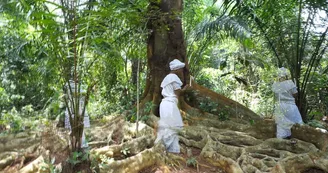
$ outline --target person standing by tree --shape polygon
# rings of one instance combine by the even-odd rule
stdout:
[[[275,107],[275,119],[277,126],[276,138],[290,139],[291,135],[291,128],[295,123],[302,124],[303,124],[302,118],[298,109],[298,108],[295,103],[295,97],[297,93],[297,88],[293,81],[292,80],[288,80],[288,72],[286,68],[282,67],[278,69],[278,81],[274,82],[273,86],[272,87],[272,91],[274,92],[277,99],[277,104]]]
[[[175,153],[180,153],[179,139],[177,134],[177,130],[181,129],[183,127],[183,123],[181,115],[179,109],[177,105],[178,103],[178,99],[182,91],[183,91],[187,88],[187,84],[182,90],[181,87],[183,84],[178,75],[182,75],[185,64],[176,59],[175,59],[169,63],[171,72],[164,78],[161,84],[163,98],[160,104],[160,119],[158,122],[157,140],[156,138],[155,143],[157,143],[162,140],[168,152]]]

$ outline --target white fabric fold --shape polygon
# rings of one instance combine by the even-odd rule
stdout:
[[[182,86],[183,83],[182,82],[179,77],[175,74],[168,74],[163,80],[161,84],[162,89],[163,88],[169,84],[173,83],[177,83],[178,85]]]
[[[185,65],[185,63],[183,63],[177,59],[173,59],[175,60],[171,61],[169,65],[171,71],[172,70],[177,70],[183,68]]]

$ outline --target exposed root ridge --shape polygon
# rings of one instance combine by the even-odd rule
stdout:
[[[142,136],[144,137],[137,138],[127,142],[123,143],[119,145],[115,145],[107,146],[100,148],[93,149],[91,150],[91,154],[96,155],[105,155],[108,157],[118,157],[122,155],[121,151],[125,149],[129,150],[129,154],[131,155],[135,155],[144,150],[153,146],[154,138],[153,136]]]
[[[141,170],[151,166],[159,162],[159,155],[158,148],[154,147],[153,148],[147,149],[134,156],[127,158],[123,160],[114,161],[100,168],[100,173],[121,173],[126,172],[133,173],[137,173]]]

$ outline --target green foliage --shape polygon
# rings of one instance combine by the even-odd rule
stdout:
[[[81,152],[77,151],[74,151],[71,156],[72,157],[68,158],[68,162],[72,164],[73,165],[75,165],[84,162],[82,161],[86,161],[89,158],[90,152],[89,150],[85,150]]]
[[[217,112],[218,104],[214,102],[212,102],[210,98],[206,97],[207,98],[202,99],[200,102],[199,108],[203,111],[206,112]]]
[[[35,112],[32,105],[28,105],[23,107],[22,106],[21,113],[23,117],[30,117],[37,116],[34,114]]]
[[[130,154],[130,148],[128,147],[124,147],[123,149],[122,147],[121,153],[126,157],[128,157]]]
[[[16,133],[24,130],[23,121],[21,117],[19,115],[16,109],[14,108],[8,112],[2,112],[1,115],[1,119],[0,124],[3,126],[5,126],[7,131],[10,132]]]
[[[326,129],[326,127],[322,124],[323,123],[317,120],[309,120],[311,121],[307,122],[308,125],[312,127]]]
[[[143,109],[140,110],[139,115],[139,120],[144,122],[148,120],[149,118],[149,114],[151,110],[153,105],[155,105],[151,102],[146,102]],[[137,118],[137,109],[136,105],[131,108],[130,109],[125,117],[125,120],[133,123],[136,122]],[[129,109],[128,107],[127,110]]]
[[[7,93],[5,89],[1,87],[0,88],[0,108],[1,110],[5,110],[5,108],[8,108],[12,103],[12,102],[9,95]]]
[[[63,170],[60,170],[56,169],[55,164],[55,157],[54,157],[49,161],[44,161],[41,165],[41,171],[45,172],[54,173],[59,173]]]
[[[221,108],[218,114],[219,118],[218,116],[219,120],[224,121],[229,119],[229,113],[227,108],[225,107],[223,108]]]
[[[323,74],[319,72],[314,72],[312,82],[307,85],[312,89],[308,91],[308,105],[309,109],[308,113],[310,118],[308,119],[312,120],[314,119],[318,120],[322,118],[322,116],[327,115],[328,113],[328,91],[327,86],[328,80],[328,76]]]
[[[42,113],[46,116],[45,117],[51,120],[54,120],[59,116],[63,117],[64,115],[64,103],[59,99],[57,98],[59,97],[54,97],[53,99],[49,100],[48,105],[46,105],[46,106],[43,110],[44,112]]]
[[[153,106],[154,106],[152,102],[148,101],[150,102],[146,102],[145,105],[144,112],[142,112],[146,114],[150,113],[151,110]]]
[[[317,77],[315,76],[323,67],[328,46],[326,37],[328,32],[327,17],[327,11],[322,9],[327,9],[327,3],[307,1],[276,0],[278,1],[245,1],[233,11],[231,13],[242,18],[249,23],[250,28],[253,33],[259,33],[252,38],[258,41],[258,45],[265,43],[266,47],[261,47],[271,51],[267,56],[275,58],[272,63],[279,67],[284,66],[291,70],[291,78],[294,79],[299,91],[299,96],[296,101],[301,111],[302,116],[304,120],[309,119],[306,115],[314,109],[311,105],[315,99],[315,95],[311,94],[312,87],[310,85]]]
[[[205,73],[207,72],[202,73],[196,78],[198,83],[201,85],[206,86],[204,87],[210,88],[214,90],[219,89],[217,80],[214,80],[217,78],[215,74],[214,75],[212,70],[211,72],[213,73]]]
[[[100,164],[104,165],[108,165],[110,163],[114,161],[114,158],[108,157],[105,155],[100,155],[100,160],[101,160]]]
[[[70,72],[66,73],[68,66],[72,65],[72,40],[77,44],[79,61],[77,69],[81,78],[87,85],[97,80],[97,89],[90,100],[91,118],[99,118],[116,110],[125,111],[134,100],[134,85],[129,82],[129,61],[136,57],[145,57],[146,50],[144,45],[139,43],[148,36],[144,26],[147,1],[140,1],[133,3],[129,1],[112,2],[104,1],[88,4],[77,11],[78,19],[78,30],[75,41],[72,37],[72,20],[65,14],[70,7],[56,2],[45,2],[37,0],[32,0],[27,7],[23,1],[1,2],[1,9],[4,15],[0,17],[4,19],[5,23],[0,25],[1,47],[0,56],[1,60],[0,69],[4,75],[4,80],[0,87],[0,107],[9,109],[14,106],[19,109],[25,105],[32,104],[34,109],[38,110],[42,109],[48,112],[49,118],[53,118],[62,113],[58,103],[59,97],[55,97],[62,89],[64,79],[68,77]],[[77,4],[83,3],[77,0]]]
[[[80,157],[82,156],[82,152],[78,152],[77,151],[73,152],[71,157],[69,158],[68,162],[72,164],[73,165],[77,165],[75,164],[81,163]]]
[[[252,118],[250,121],[249,119],[250,125],[254,125],[255,122]]]
[[[199,107],[202,111],[211,113],[217,115],[218,115],[218,119],[224,121],[229,119],[229,112],[227,107],[223,105],[219,105],[218,103],[214,102],[208,97],[204,98],[199,99]]]
[[[38,111],[33,110],[32,106],[30,105],[24,107],[19,111],[17,111],[15,107],[13,108],[9,111],[4,110],[1,112],[0,121],[0,126],[4,126],[4,132],[13,133],[15,133],[30,129],[35,129],[38,127],[39,123],[38,121],[42,119],[42,114]]]
[[[146,122],[150,117],[149,115],[143,115],[142,117],[141,115],[140,121]]]
[[[211,66],[212,60],[220,57],[212,53],[215,48],[222,43],[227,42],[227,38],[233,38],[240,41],[243,45],[251,45],[252,40],[249,39],[250,35],[245,22],[238,17],[226,15],[224,10],[215,5],[206,1],[193,1],[189,3],[186,1],[186,7],[184,11],[184,20],[187,21],[185,25],[186,40],[188,40],[188,49],[187,55],[189,58],[190,70],[196,77],[203,67]]]
[[[94,170],[92,171],[96,173],[100,171],[100,168],[104,167],[108,167],[108,165],[114,161],[114,158],[109,157],[103,154],[104,155],[95,156],[97,157],[95,158],[91,158],[91,169]],[[98,162],[96,158],[100,158],[100,163]]]
[[[102,0],[80,6],[76,13],[78,28],[75,41],[72,36],[73,22],[65,12],[73,11],[63,4],[39,0],[20,1],[16,0],[2,0],[0,4],[0,71],[1,75],[0,94],[1,125],[7,127],[9,132],[17,132],[33,126],[35,118],[40,116],[52,119],[63,114],[62,90],[65,80],[71,72],[74,43],[77,47],[78,64],[76,66],[81,79],[87,86],[97,80],[87,108],[91,119],[98,119],[113,112],[126,112],[135,107],[137,93],[134,78],[136,71],[133,63],[137,59],[141,60],[140,78],[141,89],[145,84],[147,62],[141,57],[146,57],[146,46],[145,41],[149,33],[146,23],[153,17],[163,17],[156,7],[149,12],[149,1],[106,1]],[[271,87],[274,77],[276,66],[284,65],[292,70],[292,75],[298,80],[297,84],[303,99],[306,98],[308,116],[312,119],[318,119],[328,111],[327,81],[327,36],[322,34],[326,27],[325,16],[327,4],[322,1],[305,0],[299,7],[299,1],[286,0],[266,1],[229,1],[189,0],[184,2],[184,10],[181,15],[175,12],[169,17],[182,16],[184,35],[186,39],[190,70],[197,82],[227,97],[242,103],[262,116],[271,117],[274,103]],[[199,102],[201,109],[218,115],[221,120],[227,119],[229,111],[205,99]],[[143,111],[139,120],[146,121],[153,105],[147,102]],[[128,113],[127,121],[136,122],[136,108]],[[166,30],[168,25],[159,23],[161,29]],[[302,14],[299,19],[297,13]],[[81,4],[82,0],[75,3]],[[32,120],[26,121],[26,117]],[[316,20],[321,21],[319,25]]]
[[[126,112],[128,112],[125,117],[125,120],[133,123],[136,121],[137,117],[136,118],[137,114],[137,110],[136,107],[133,107],[132,110],[128,111]]]
[[[187,166],[190,166],[197,167],[198,163],[195,157],[191,157],[187,159],[186,162]]]
[[[151,110],[154,105],[152,102],[147,102],[146,101],[145,106],[141,113],[142,117],[141,115],[140,121],[146,122],[150,117],[149,115],[151,111]]]
[[[262,116],[271,117],[274,103],[271,85],[275,78],[273,75],[277,66],[284,66],[292,70],[292,78],[295,78],[301,96],[297,100],[308,113],[310,118],[318,118],[319,114],[310,113],[315,112],[326,113],[325,90],[320,84],[327,83],[319,73],[327,72],[326,53],[327,46],[326,31],[327,33],[326,12],[327,3],[304,1],[286,1],[233,1],[215,1],[211,2],[201,1],[185,2],[184,16],[186,37],[188,41],[188,54],[192,74],[196,77],[196,81],[220,93],[241,103],[255,111]],[[224,30],[226,26],[230,27],[227,33],[238,42],[226,38]],[[216,68],[221,72],[217,75],[213,75]],[[195,32],[200,34],[191,34]]]
[[[99,119],[101,120],[105,115],[109,115],[113,110],[111,108],[115,106],[103,98],[99,98],[98,100],[91,99],[91,101],[88,106],[89,109],[88,110],[91,119]]]
[[[0,69],[2,76],[2,82],[0,85],[3,88],[10,99],[5,99],[7,102],[5,109],[9,110],[14,106],[19,109],[25,105],[30,104],[37,108],[41,108],[54,91],[53,88],[48,87],[48,84],[53,82],[56,78],[50,69],[45,69],[47,62],[45,59],[45,55],[42,51],[37,49],[39,42],[31,40],[28,30],[30,26],[23,23],[20,26],[18,31],[15,25],[9,22],[7,26],[1,27],[0,25],[0,35],[6,35],[0,41],[1,44],[5,46],[3,52],[0,55],[1,63],[2,67]],[[3,20],[11,20],[11,17],[7,17]],[[10,42],[11,47],[6,46]],[[22,33],[21,31],[27,31]]]

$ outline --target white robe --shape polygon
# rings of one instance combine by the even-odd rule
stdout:
[[[176,132],[183,127],[183,123],[181,115],[179,109],[177,105],[178,103],[178,99],[174,92],[176,90],[181,89],[182,83],[178,76],[175,74],[168,74],[163,80],[161,84],[163,97],[162,101],[160,105],[160,119],[158,122],[158,127],[157,138],[155,142],[156,143],[162,140],[168,152],[176,153],[180,153],[179,138]]]
[[[275,93],[276,97],[278,100],[275,109],[275,119],[277,126],[277,132],[276,134],[277,138],[283,138],[287,137],[291,135],[291,127],[296,123],[303,124],[303,122],[299,111],[295,103],[295,98],[294,100],[293,94],[297,94],[297,88],[295,84],[290,80],[286,80],[286,81],[279,82],[275,82],[272,87],[273,92]]]

